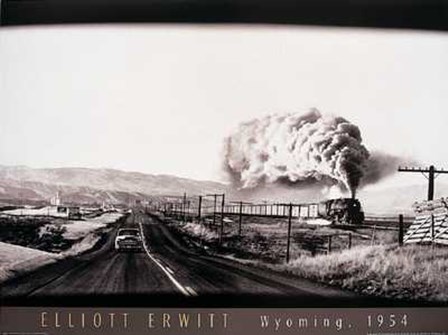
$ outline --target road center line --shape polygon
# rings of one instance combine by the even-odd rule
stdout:
[[[186,288],[186,289],[191,295],[196,296],[198,295],[196,291],[192,288],[189,286],[184,287]]]
[[[166,275],[169,279],[183,294],[187,296],[191,296],[193,294],[188,290],[176,280],[172,274],[158,261],[155,257],[151,255],[147,246],[145,237],[144,237],[142,224],[143,223],[139,222],[140,234],[141,232],[143,246],[147,255]]]

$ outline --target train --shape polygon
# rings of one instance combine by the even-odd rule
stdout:
[[[318,203],[318,216],[331,222],[336,225],[346,224],[357,225],[361,225],[364,221],[365,216],[360,202],[357,198],[339,198],[337,199],[331,199]]]
[[[256,204],[239,202],[235,202],[225,205],[223,209],[218,206],[216,209],[212,206],[201,206],[201,213],[204,217],[214,215],[214,213],[221,214],[253,216],[287,217],[291,215],[292,218],[314,219],[319,218],[327,220],[333,225],[361,225],[364,221],[364,213],[360,201],[353,197],[351,198],[336,198],[314,203],[294,203]],[[181,215],[185,215],[180,204],[172,205],[163,207],[166,212],[175,213]],[[196,217],[198,212],[197,208],[190,207],[185,214],[191,217]]]

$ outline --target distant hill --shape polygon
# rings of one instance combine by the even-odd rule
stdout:
[[[125,203],[137,199],[146,199],[150,196],[165,195],[179,195],[185,192],[191,195],[226,191],[227,185],[209,181],[201,181],[167,175],[156,175],[110,169],[74,168],[55,168],[37,169],[20,166],[0,166],[0,200],[24,199],[34,201],[47,201],[58,192],[64,201],[75,203],[100,203],[104,201],[112,203]]]
[[[413,214],[412,205],[417,201],[427,200],[427,185],[406,185],[403,186],[373,191],[365,191],[361,190],[359,193],[359,198],[362,202],[367,213],[388,214],[394,214],[398,213],[409,214]],[[448,197],[448,184],[444,183],[438,182],[435,189],[435,198]]]

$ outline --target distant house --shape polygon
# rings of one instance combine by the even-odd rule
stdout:
[[[57,206],[57,213],[61,214],[65,214],[66,217],[70,219],[80,219],[81,217],[81,211],[79,206],[64,206],[61,205]]]
[[[61,205],[61,200],[59,194],[59,192],[57,192],[55,196],[50,199],[50,204],[53,206],[57,206]]]

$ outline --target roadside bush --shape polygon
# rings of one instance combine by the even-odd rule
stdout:
[[[63,235],[66,231],[66,228],[62,226],[52,225],[46,225],[40,233],[40,237],[35,248],[41,250],[52,252],[60,252],[69,248],[73,244],[71,241],[64,238]]]
[[[0,218],[0,241],[2,242],[14,244],[24,246],[32,246],[36,244],[40,238],[39,233],[41,229],[47,222],[37,220],[17,218],[14,217],[10,218]]]
[[[0,218],[0,241],[6,243],[37,249],[50,252],[59,252],[70,248],[73,243],[74,242],[64,239],[63,235],[65,231],[65,228],[59,225],[51,224],[48,220],[44,219],[30,218],[8,217],[6,218]]]

